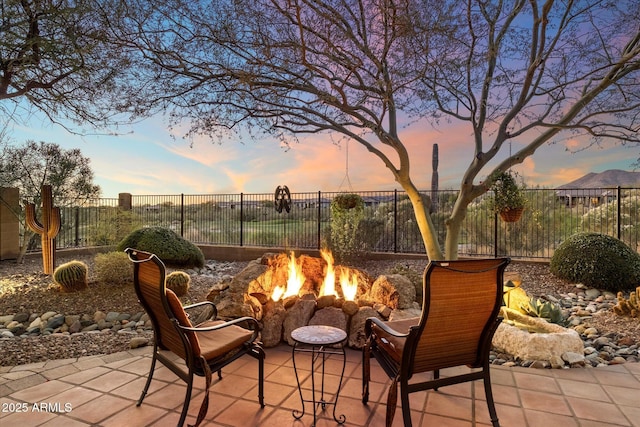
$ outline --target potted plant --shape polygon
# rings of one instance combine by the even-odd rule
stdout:
[[[513,222],[518,221],[525,207],[526,199],[522,191],[516,182],[514,175],[510,171],[501,172],[494,176],[491,188],[494,193],[491,202],[493,210],[500,215],[501,219],[506,222]]]

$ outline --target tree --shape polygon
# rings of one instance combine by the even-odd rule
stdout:
[[[41,189],[44,184],[52,185],[52,195],[57,206],[64,206],[72,203],[77,205],[100,196],[100,187],[93,184],[93,172],[90,166],[90,160],[82,155],[79,149],[66,150],[53,143],[28,141],[23,146],[12,146],[5,140],[0,149],[0,187],[18,187],[23,204],[29,202],[35,204],[38,209],[41,205]],[[34,234],[25,224],[24,212],[15,212],[22,222],[24,231],[19,262],[24,255]]]
[[[325,0],[238,0],[207,3],[173,0],[160,3],[130,0],[125,7],[109,8],[123,27],[112,26],[109,37],[138,56],[137,81],[130,110],[140,112],[161,108],[169,111],[174,125],[188,121],[191,127],[187,137],[195,133],[215,135],[242,127],[292,141],[299,135],[329,132],[357,141],[382,161],[409,196],[429,259],[456,258],[459,231],[470,202],[490,189],[493,177],[524,160],[543,145],[565,136],[588,135],[594,145],[602,138],[614,138],[624,143],[638,143],[640,100],[638,77],[640,66],[640,13],[632,1],[576,0],[538,2],[534,0],[499,1]],[[430,118],[436,127],[442,119],[464,125],[470,134],[468,167],[461,178],[459,195],[447,224],[447,235],[443,252],[430,217],[410,176],[410,155],[400,133],[405,122]],[[515,154],[505,153],[509,141],[528,141]]]
[[[114,122],[115,105],[119,103],[123,94],[118,92],[118,79],[127,62],[122,50],[114,48],[104,36],[104,13],[98,13],[100,1],[88,0],[0,0],[0,102],[0,110],[7,118],[19,120],[21,114],[15,114],[20,108],[35,109],[44,112],[53,122],[63,118],[84,124],[88,123],[99,126]]]

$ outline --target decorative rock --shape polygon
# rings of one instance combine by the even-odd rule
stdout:
[[[498,327],[492,341],[495,348],[521,359],[526,359],[548,361],[553,355],[560,356],[566,352],[583,353],[584,345],[579,335],[576,331],[555,324],[549,323],[544,320],[527,316],[515,311],[503,307],[501,312],[504,317],[532,327],[536,330],[542,330],[547,332],[530,333],[503,322]]]
[[[130,340],[129,345],[130,348],[133,349],[145,346],[149,343],[149,339],[144,337],[135,337]]]
[[[353,316],[354,315],[358,312],[359,308],[358,304],[353,301],[345,301],[342,307],[343,312],[349,316]]]
[[[398,274],[392,274],[379,276],[373,284],[370,293],[370,299],[386,305],[393,309],[397,308],[402,309],[409,308],[415,300],[416,292],[414,285],[406,276]]]
[[[50,328],[54,330],[60,327],[64,324],[65,320],[65,316],[61,314],[57,314],[52,317],[49,318],[46,325],[46,328]]]
[[[107,313],[104,319],[107,322],[113,322],[117,320],[120,314],[121,313],[115,312],[110,312],[108,313]]]
[[[597,289],[591,288],[593,289],[587,289],[585,292],[585,296],[590,299],[594,299],[600,296],[601,294],[601,292]]]
[[[559,356],[555,355],[553,355],[549,360],[550,365],[552,369],[561,369],[563,368],[565,364],[563,358]]]
[[[104,312],[100,311],[96,311],[93,318],[94,321],[97,322],[100,320],[104,320],[106,318],[106,314]]]
[[[265,305],[263,309],[263,317],[262,321],[263,327],[261,331],[261,340],[265,348],[278,346],[282,341],[283,322],[286,315],[286,311],[281,301],[276,302],[271,300],[269,300]]]
[[[380,318],[379,314],[371,307],[361,307],[359,311],[352,317],[348,335],[348,345],[352,348],[360,349],[363,348],[366,340],[364,329],[365,322],[367,318],[372,317]]]
[[[45,322],[52,317],[57,314],[56,312],[52,311],[48,311],[40,316],[41,320],[44,322]]]
[[[327,307],[316,311],[311,319],[309,320],[308,325],[323,325],[332,326],[347,332],[347,321],[348,319],[346,315],[341,309],[333,307]]]
[[[10,315],[6,315],[0,316],[0,324],[6,325],[13,321],[15,316],[12,314]]]
[[[609,364],[613,365],[622,364],[626,363],[626,359],[620,356],[617,356],[610,360]]]
[[[13,320],[19,323],[24,323],[28,321],[30,317],[30,315],[29,313],[21,312],[22,313],[18,313],[14,316]]]
[[[306,326],[311,318],[315,310],[315,301],[305,300],[300,299],[287,311],[285,319],[283,323],[283,337],[292,347],[294,343],[290,333],[295,329],[302,326]]]
[[[583,354],[581,354],[573,352],[566,352],[562,354],[561,359],[568,363],[571,367],[578,366],[584,366],[585,364],[585,358]]]

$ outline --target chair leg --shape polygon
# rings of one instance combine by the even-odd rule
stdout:
[[[411,413],[410,409],[408,387],[408,383],[405,379],[400,381],[400,394],[404,427],[412,427]]]
[[[387,399],[386,418],[385,427],[391,427],[392,425],[395,414],[397,402],[397,389],[398,389],[397,385],[398,377],[392,378],[392,381],[389,390]]]
[[[261,346],[255,348],[256,357],[258,360],[258,397],[260,405],[263,409],[265,407],[264,398],[264,365],[265,353]]]
[[[491,421],[493,427],[500,427],[492,393],[492,389],[489,370],[489,367],[484,367],[484,374],[483,378],[486,400]]]
[[[362,373],[362,404],[368,404],[369,392],[370,370],[370,348],[367,342],[363,348]]]
[[[180,418],[177,425],[178,427],[182,427],[185,423],[190,403],[193,387],[193,372],[190,371],[188,380],[186,383],[187,387],[183,407],[181,413]]]
[[[146,383],[140,396],[140,397],[135,405],[139,407],[144,399],[147,393],[151,383],[157,359],[156,358],[157,352],[158,350],[157,345],[154,345],[153,355],[150,370],[147,379]]]

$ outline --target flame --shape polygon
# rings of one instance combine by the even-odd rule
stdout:
[[[356,274],[351,274],[346,270],[342,270],[340,277],[340,282],[343,295],[345,300],[354,301],[356,297],[358,288],[358,280]]]
[[[273,289],[271,298],[275,301],[292,296],[298,295],[306,279],[302,271],[302,265],[296,260],[294,252],[292,250],[288,265],[288,278],[286,288],[279,286]]]
[[[331,295],[338,296],[335,288],[335,278],[336,280],[334,265],[334,259],[332,254],[330,251],[322,249],[320,252],[321,255],[327,264],[326,270],[322,285],[320,291],[320,296]]]
[[[286,286],[276,286],[272,291],[271,300],[276,301],[292,296],[298,296],[306,279],[302,271],[302,263],[295,256],[294,252],[291,252],[288,261],[288,277]],[[327,265],[322,285],[319,292],[319,296],[330,295],[338,296],[336,288],[336,272],[332,253],[328,250],[323,250],[320,252]],[[351,274],[348,269],[342,269],[340,276],[340,284],[342,291],[342,296],[347,300],[355,301],[358,288],[358,279],[356,274]]]

